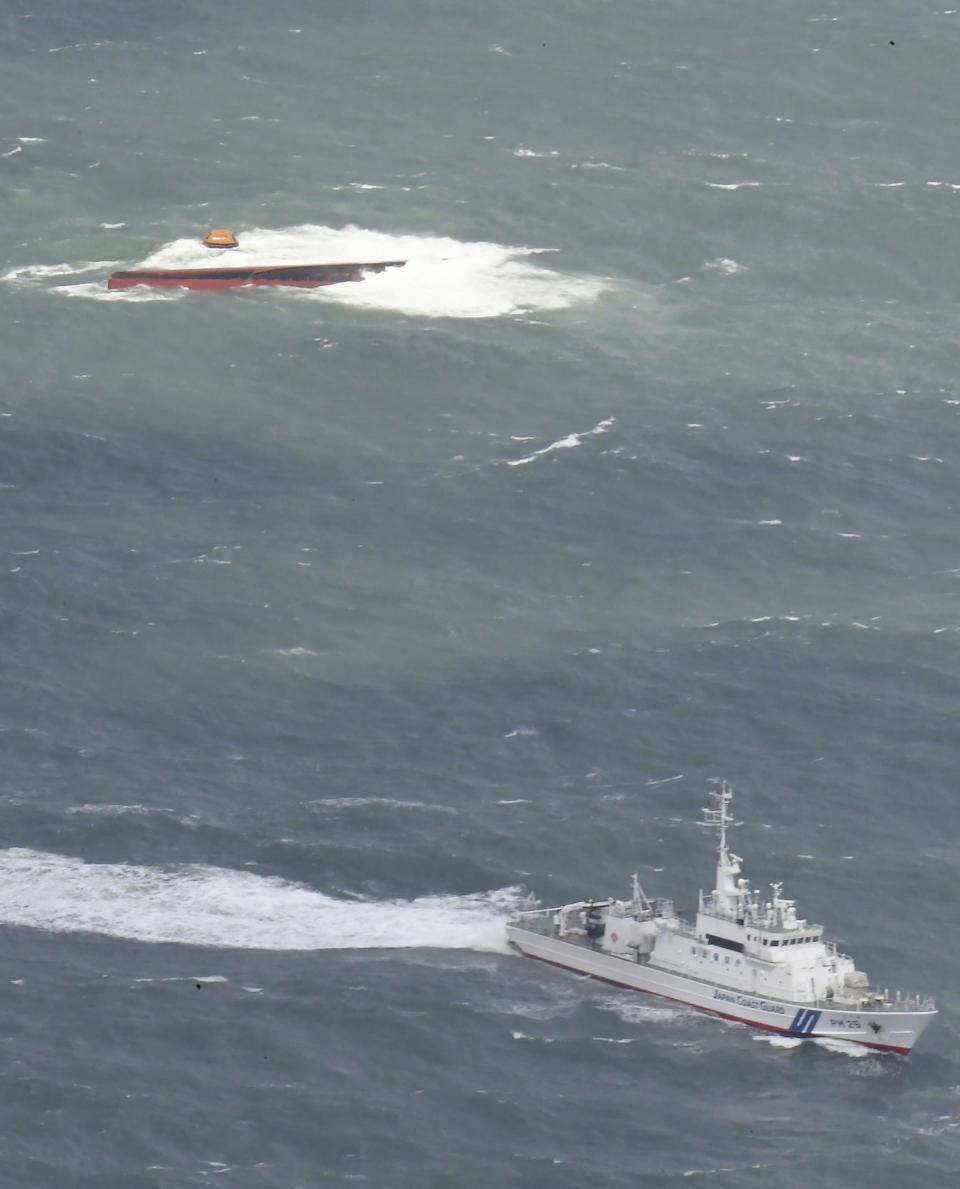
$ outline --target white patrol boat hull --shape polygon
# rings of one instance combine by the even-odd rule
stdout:
[[[522,955],[617,986],[653,994],[724,1018],[793,1037],[842,1040],[904,1055],[908,1054],[922,1032],[935,1016],[937,1010],[874,1011],[787,1002],[753,995],[658,968],[654,961],[614,955],[588,945],[548,936],[523,926],[522,916],[507,924],[508,941]]]

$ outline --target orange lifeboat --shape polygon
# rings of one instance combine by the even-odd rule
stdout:
[[[206,246],[213,248],[233,248],[238,246],[238,242],[233,232],[229,230],[217,228],[210,231],[203,241]]]

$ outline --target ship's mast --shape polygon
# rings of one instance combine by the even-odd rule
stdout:
[[[716,910],[740,917],[744,890],[737,880],[741,870],[739,857],[729,851],[727,847],[727,828],[738,825],[729,809],[733,793],[724,780],[719,791],[711,791],[712,805],[703,809],[703,825],[718,831],[718,856],[715,888],[713,892],[713,902]]]

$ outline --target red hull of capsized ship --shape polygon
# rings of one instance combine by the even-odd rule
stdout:
[[[254,285],[269,286],[289,286],[311,288],[351,281],[361,281],[366,272],[381,272],[388,268],[404,266],[405,261],[329,264],[286,266],[250,266],[244,267],[167,270],[145,270],[113,273],[108,282],[108,289],[123,289],[143,285],[154,287],[176,287],[197,290],[215,290]]]

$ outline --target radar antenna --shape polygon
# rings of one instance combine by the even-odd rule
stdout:
[[[735,820],[729,809],[733,794],[726,781],[722,781],[720,790],[709,792],[713,804],[704,808],[702,825],[717,830],[718,837],[716,882],[713,894],[714,904],[723,911],[738,914],[746,891],[745,884],[736,882],[740,872],[740,858],[727,850],[727,828],[743,824]]]
[[[727,828],[741,825],[729,811],[729,806],[732,800],[733,793],[728,783],[724,780],[719,791],[711,791],[709,794],[713,802],[712,806],[703,807],[703,819],[700,824],[708,828],[718,829],[719,834],[718,851],[722,858],[726,850],[726,834]]]

